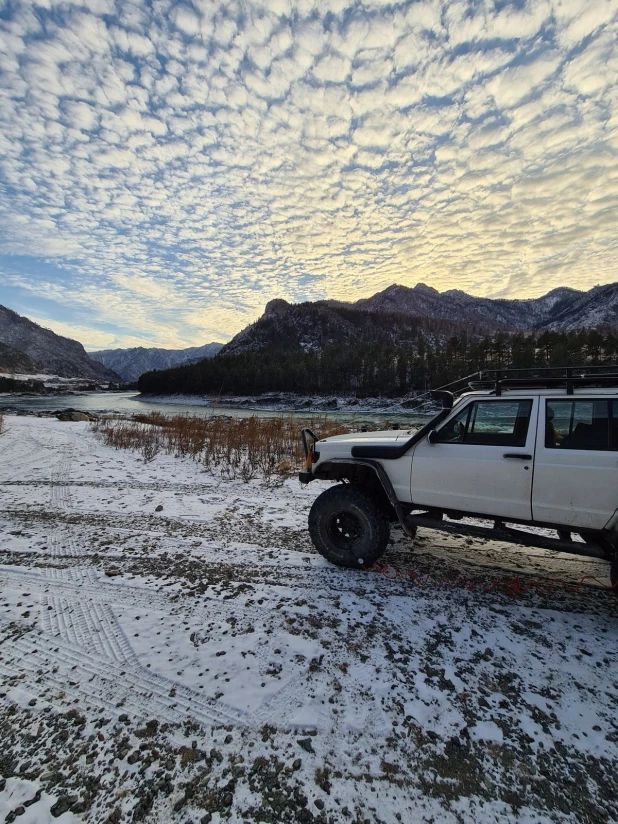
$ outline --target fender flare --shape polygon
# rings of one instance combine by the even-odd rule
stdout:
[[[328,460],[316,467],[317,473],[312,477],[319,478],[319,473],[322,469],[334,464],[356,466],[360,465],[367,467],[375,473],[386,495],[396,514],[398,520],[404,531],[408,537],[414,538],[415,534],[415,529],[406,522],[401,506],[389,477],[381,464],[377,461],[367,458],[333,458]]]

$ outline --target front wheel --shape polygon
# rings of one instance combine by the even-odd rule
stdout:
[[[346,484],[340,484],[326,490],[314,501],[309,514],[309,533],[316,548],[328,561],[339,566],[350,568],[370,568],[385,551],[390,535],[390,524],[383,512],[372,500],[356,488]]]
[[[613,589],[615,595],[618,596],[618,555],[615,555],[612,561],[611,565],[610,574],[610,578]]]

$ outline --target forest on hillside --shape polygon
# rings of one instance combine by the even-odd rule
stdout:
[[[351,394],[360,398],[381,395],[395,397],[417,390],[435,388],[478,370],[509,367],[522,368],[603,364],[618,360],[618,333],[595,330],[581,330],[576,332],[543,332],[539,334],[498,334],[481,338],[455,336],[443,341],[429,343],[420,335],[413,345],[396,346],[365,343],[354,345],[329,345],[320,353],[287,350],[273,347],[266,350],[235,355],[220,355],[196,364],[142,375],[138,383],[141,392],[155,394],[254,395],[268,392],[285,392],[322,395]]]

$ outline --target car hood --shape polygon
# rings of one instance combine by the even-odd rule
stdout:
[[[385,445],[394,445],[400,440],[405,440],[411,437],[412,430],[382,430],[384,431],[362,432],[337,435],[327,438],[319,440],[316,448],[320,448],[325,444],[331,445],[342,444]]]
[[[370,446],[394,446],[399,442],[407,440],[411,437],[412,431],[406,430],[385,430],[387,431],[364,432],[333,436],[317,442],[315,448],[319,455],[318,461],[314,461],[314,465],[335,458],[347,458],[351,456],[352,448],[357,445]]]

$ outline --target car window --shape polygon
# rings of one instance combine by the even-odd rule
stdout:
[[[524,446],[526,442],[532,405],[532,400],[476,401],[470,404],[443,427],[439,432],[438,443],[460,443],[480,445],[511,446]]]
[[[463,410],[450,420],[439,430],[438,437],[438,442],[443,443],[462,443],[465,434],[468,417],[472,405],[467,405]]]
[[[618,402],[605,399],[576,400],[546,400],[546,421],[545,448],[603,451],[618,450],[618,436],[616,416],[618,415]]]
[[[464,442],[473,444],[507,446],[524,446],[526,441],[532,403],[529,399],[524,401],[500,401],[478,402],[474,404]]]

